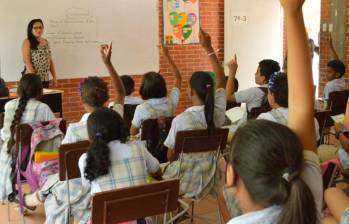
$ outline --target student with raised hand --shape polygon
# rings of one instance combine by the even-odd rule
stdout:
[[[188,130],[207,129],[209,133],[213,133],[214,129],[222,126],[225,120],[226,98],[224,87],[224,80],[225,78],[223,68],[219,62],[211,43],[211,36],[202,30],[200,32],[200,42],[205,51],[209,55],[210,62],[216,75],[216,90],[212,78],[208,72],[198,71],[193,73],[189,82],[190,90],[190,98],[193,105],[177,116],[173,121],[167,138],[163,144],[169,149],[167,155],[170,162],[162,165],[163,169],[163,179],[177,178],[180,162],[177,155],[174,150],[176,134],[180,131]],[[187,153],[183,155],[181,168],[180,186],[180,190],[184,193],[186,197],[195,198],[201,198],[214,190],[215,185],[218,181],[219,177],[219,171],[217,167],[217,160],[215,152],[207,152],[203,153]]]
[[[346,85],[344,77],[346,71],[346,67],[344,63],[340,60],[336,51],[333,44],[332,36],[330,36],[330,48],[334,59],[328,62],[327,64],[327,68],[326,77],[328,81],[325,86],[324,91],[324,99],[327,100],[329,99],[329,94],[336,91],[341,91],[346,90]]]
[[[234,137],[227,172],[227,183],[236,199],[243,214],[230,220],[228,224],[255,224],[259,223],[278,224],[315,224],[319,222],[322,206],[322,177],[318,158],[316,154],[316,144],[315,140],[313,110],[314,103],[311,65],[302,11],[304,0],[280,0],[284,11],[287,37],[288,53],[289,57],[288,62],[289,113],[288,122],[288,127],[272,122],[263,120],[251,121],[237,131]]]
[[[248,111],[249,112],[254,108],[263,106],[264,103],[266,103],[267,87],[268,82],[271,75],[276,72],[280,72],[280,67],[278,62],[271,60],[264,60],[260,61],[257,70],[255,74],[255,83],[261,87],[252,87],[241,91],[235,92],[235,87],[234,82],[236,75],[238,67],[237,57],[235,55],[233,60],[228,64],[229,70],[229,76],[226,88],[227,94],[227,98],[228,102],[242,103],[246,103]]]
[[[171,71],[174,77],[174,86],[170,94],[167,97],[167,92],[166,81],[160,73],[154,72],[149,72],[143,75],[142,83],[140,89],[140,94],[144,102],[137,106],[132,123],[130,133],[133,137],[138,134],[144,121],[150,119],[155,119],[161,117],[170,117],[174,116],[176,109],[177,105],[179,101],[182,78],[180,73],[176,65],[170,55],[168,49],[165,45],[161,45],[161,50],[165,58],[170,65]]]
[[[22,123],[27,123],[35,121],[48,121],[55,118],[50,108],[45,104],[37,100],[43,95],[43,88],[41,80],[39,76],[32,74],[26,74],[20,80],[19,85],[17,90],[18,98],[7,102],[5,106],[5,111],[4,124],[1,130],[1,137],[3,142],[0,153],[0,201],[3,202],[9,200],[13,201],[15,199],[11,179],[12,166],[14,157],[13,156],[15,152],[15,146],[16,126]]]
[[[107,102],[109,99],[109,90],[106,82],[102,79],[98,77],[88,77],[81,82],[80,89],[80,94],[82,102],[86,112],[82,117],[80,121],[69,125],[64,140],[63,138],[62,144],[70,144],[82,141],[88,140],[87,121],[92,112],[98,109],[106,107]],[[25,195],[24,200],[27,205],[34,206],[45,203],[46,219],[46,223],[65,223],[69,216],[68,209],[68,205],[66,201],[66,181],[59,181],[58,174],[55,175],[51,175],[42,188],[38,191],[31,194]],[[113,86],[115,90],[115,96],[113,109],[122,117],[123,115],[123,107],[125,94],[125,90],[120,78],[111,61],[112,49],[112,44],[108,45],[105,44],[100,46],[100,53],[102,61],[105,65],[112,79]],[[81,179],[75,179],[70,181],[72,213],[74,216],[82,218],[80,214],[84,214],[84,209],[87,209],[89,203],[90,197],[88,193],[91,189],[82,188],[81,183]]]

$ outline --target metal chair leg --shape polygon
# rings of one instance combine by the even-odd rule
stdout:
[[[192,209],[191,212],[191,217],[190,220],[192,224],[194,220],[194,201],[192,201],[191,204]]]

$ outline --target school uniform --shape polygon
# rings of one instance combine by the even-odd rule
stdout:
[[[4,201],[7,200],[7,196],[12,193],[12,186],[10,178],[11,168],[11,161],[12,163],[11,155],[8,154],[7,144],[11,136],[10,127],[14,117],[16,109],[18,108],[19,102],[18,98],[8,102],[5,106],[5,110],[4,125],[1,131],[1,136],[3,143],[0,154],[0,201]],[[35,99],[30,99],[27,104],[24,112],[21,118],[21,123],[27,123],[35,121],[47,121],[51,120],[55,118],[53,113],[47,105]]]
[[[219,179],[219,170],[217,166],[217,156],[215,152],[207,152],[203,153],[186,153],[183,155],[180,173],[181,173],[180,180],[180,191],[185,193],[185,197],[198,199],[201,198],[215,190],[216,185]],[[176,135],[178,131],[207,129],[207,125],[204,112],[204,106],[194,106],[189,108],[184,112],[177,116],[173,121],[167,138],[163,144],[170,149],[174,149]],[[225,90],[221,88],[216,91],[215,96],[214,121],[216,127],[221,127],[225,121],[226,97]],[[178,176],[180,161],[177,160],[169,163],[163,164],[162,163],[163,177],[165,179],[177,178]]]
[[[124,103],[126,105],[138,105],[143,103],[143,100],[141,98],[130,95],[131,96],[125,96]],[[114,102],[110,102],[108,106],[110,108],[112,108],[115,104]]]
[[[260,107],[261,107],[266,98],[266,94],[264,91],[257,87],[252,87],[245,90],[239,91],[235,93],[235,98],[237,103],[246,103],[248,111],[250,112],[253,108]],[[260,86],[263,88],[268,88],[268,86],[267,84]]]
[[[349,222],[349,206],[343,213],[342,215],[340,224],[348,224]]]
[[[155,119],[161,117],[172,117],[174,114],[176,110],[177,105],[179,101],[180,94],[180,90],[177,87],[173,88],[169,96],[157,99],[149,99],[143,102],[142,104],[138,105],[135,111],[133,120],[132,121],[132,126],[136,128],[141,128],[142,124],[145,120],[151,119]]]
[[[303,151],[304,161],[304,167],[302,172],[301,177],[310,189],[313,195],[317,210],[317,214],[320,221],[321,217],[323,202],[323,193],[322,176],[320,168],[320,164],[318,156],[314,152],[308,151]],[[268,224],[277,224],[283,207],[274,205],[265,209],[253,212],[246,213],[236,217],[230,220],[227,224],[259,224],[263,223]],[[229,195],[230,198],[235,196]],[[230,206],[229,204],[226,206]]]
[[[283,125],[287,126],[288,120],[288,108],[283,107],[279,107],[279,108],[271,110],[271,111],[264,113],[260,114],[257,118],[257,120],[263,119],[264,120],[272,121]],[[315,127],[316,141],[320,141],[319,124],[316,118],[314,118]]]
[[[111,166],[108,174],[100,177],[91,182],[84,177],[87,157],[86,153],[81,156],[79,160],[79,167],[81,174],[83,186],[87,187],[91,185],[91,193],[92,195],[96,193],[110,190],[139,185],[146,184],[148,175],[152,173],[156,173],[159,169],[159,163],[147,150],[143,142],[133,142],[124,144],[117,140],[108,143],[108,147],[110,148],[110,154]]]
[[[88,118],[91,113],[85,113],[82,117],[80,121],[75,123],[72,123],[68,126],[65,137],[62,142],[62,144],[68,144],[75,143],[81,141],[88,140],[87,126],[87,122]],[[114,106],[113,104],[113,109],[123,117],[123,105],[119,104],[115,104]]]
[[[346,90],[346,85],[345,80],[342,76],[342,78],[335,79],[326,83],[324,90],[324,97],[327,101],[329,98],[329,94],[333,92]]]

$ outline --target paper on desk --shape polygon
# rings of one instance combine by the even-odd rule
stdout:
[[[240,120],[244,117],[244,115],[246,112],[246,105],[241,105],[241,107],[236,107],[232,108],[227,111],[226,110],[226,115],[230,120],[233,124],[234,123]]]
[[[336,123],[342,123],[343,125],[345,116],[344,114],[338,114],[340,115],[331,116],[332,120]]]
[[[43,89],[43,93],[46,94],[47,93],[51,93],[55,91],[56,90],[48,89]]]

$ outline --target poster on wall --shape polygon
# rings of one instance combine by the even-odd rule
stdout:
[[[199,39],[198,36],[200,28],[199,0],[163,0],[163,6],[164,38],[163,42],[168,45],[173,44],[192,44],[199,43]]]

